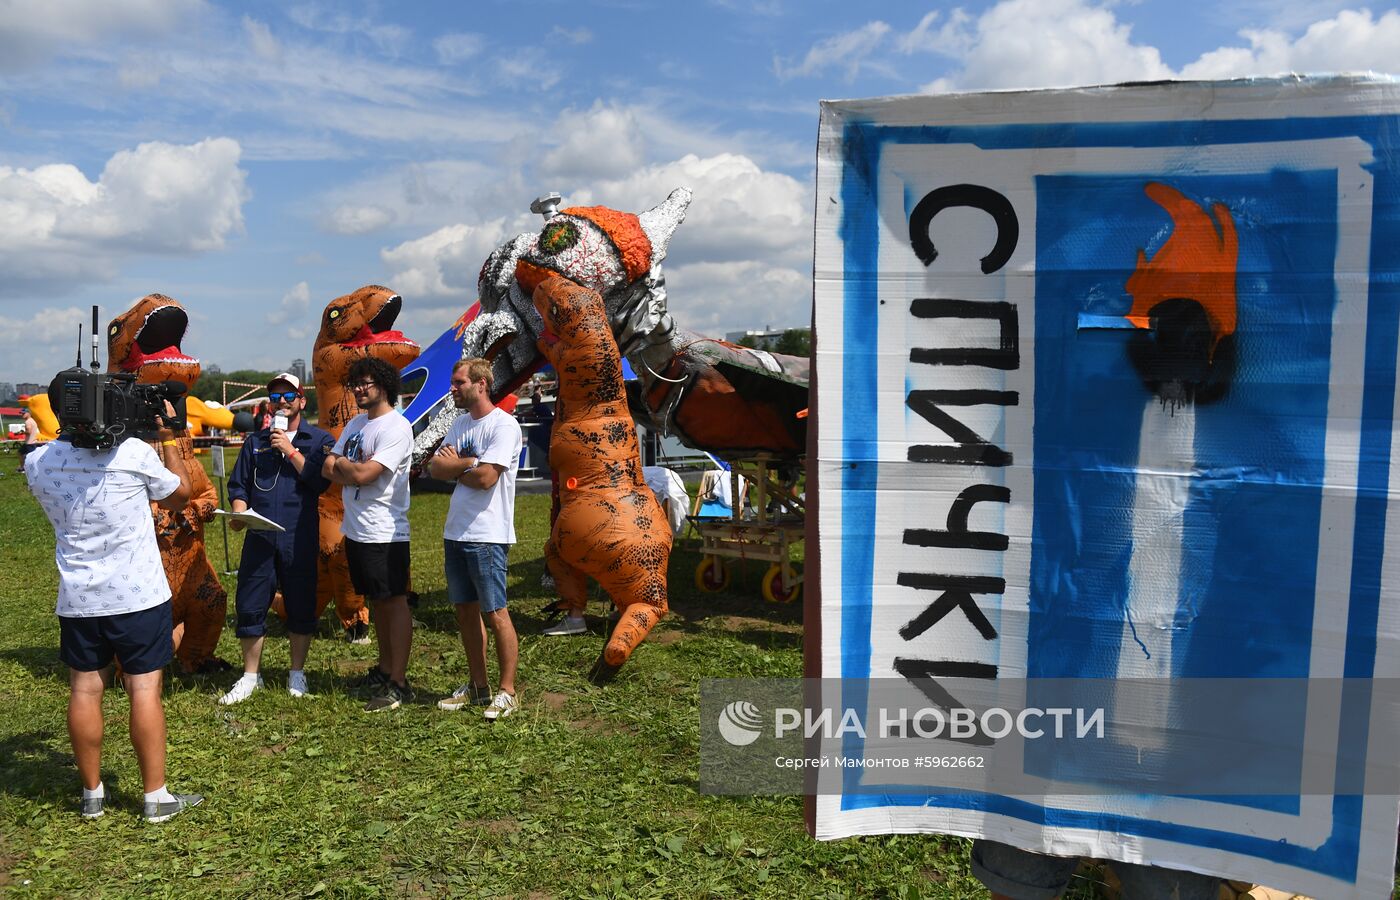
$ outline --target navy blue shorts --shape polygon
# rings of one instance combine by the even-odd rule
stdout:
[[[479,603],[481,612],[492,612],[506,608],[507,544],[464,542],[444,539],[444,555],[448,597],[453,605]]]
[[[167,601],[159,605],[135,612],[106,616],[82,617],[60,617],[60,659],[73,670],[87,672],[102,670],[111,664],[115,656],[126,674],[140,675],[163,669],[173,658],[172,628],[173,624],[171,602]]]
[[[301,635],[315,634],[316,628],[317,544],[313,541],[304,542],[299,546],[284,543],[280,546],[254,534],[245,539],[238,575],[238,583],[235,598],[236,620],[236,636],[240,638],[265,636],[266,630],[266,617],[275,593],[280,588],[283,595],[289,633]]]
[[[407,595],[410,569],[410,545],[409,541],[382,543],[362,543],[345,538],[345,549],[352,588],[372,602]]]

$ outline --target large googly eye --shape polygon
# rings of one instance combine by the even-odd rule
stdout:
[[[341,309],[337,308],[332,308],[328,314],[328,319],[334,320],[340,317],[341,313]]]
[[[112,324],[109,330],[109,336],[115,337],[119,334],[120,330],[120,325],[116,324]]]
[[[574,246],[579,240],[578,228],[570,221],[560,221],[547,224],[541,234],[539,245],[541,252],[550,255],[557,254]]]

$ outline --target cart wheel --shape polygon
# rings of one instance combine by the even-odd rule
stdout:
[[[720,558],[707,556],[702,559],[695,572],[695,581],[697,588],[703,592],[717,592],[723,590],[728,586],[730,579],[730,573],[729,569]]]
[[[781,576],[782,570],[781,566],[775,564],[768,569],[762,580],[762,595],[766,601],[787,604],[799,599],[801,592],[801,582],[793,584],[788,591],[783,592]]]

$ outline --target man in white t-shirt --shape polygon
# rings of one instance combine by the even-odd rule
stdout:
[[[518,707],[515,684],[519,642],[506,605],[507,549],[515,542],[514,517],[515,480],[522,448],[522,431],[514,417],[493,405],[490,398],[492,374],[490,361],[478,358],[458,361],[451,377],[451,395],[455,406],[464,412],[455,420],[427,467],[433,477],[456,481],[444,529],[445,575],[469,669],[470,680],[438,705],[444,710],[460,710],[468,706],[485,706],[484,717],[491,721],[511,715]],[[497,647],[500,690],[493,696],[488,683],[485,628],[490,627]]]
[[[165,782],[166,728],[162,699],[162,671],[173,657],[171,593],[157,546],[151,502],[168,511],[180,511],[191,498],[191,485],[174,432],[162,425],[159,434],[161,456],[141,439],[126,439],[105,450],[78,448],[66,435],[46,444],[37,444],[37,425],[29,418],[24,471],[31,490],[54,528],[59,585],[56,613],[60,619],[60,657],[70,669],[69,735],[83,787],[79,810],[85,819],[104,815],[106,795],[100,775],[103,729],[102,694],[113,678],[113,659],[122,665],[124,686],[130,701],[130,733],[145,791],[143,815],[148,822],[162,822],[203,801],[199,795],[170,793]],[[174,411],[167,401],[165,421],[174,420]]]
[[[373,692],[364,710],[371,712],[394,709],[414,697],[405,674],[412,640],[412,616],[407,601],[409,578],[409,477],[413,444],[412,426],[395,408],[401,386],[399,372],[384,360],[366,356],[351,364],[346,383],[363,412],[348,422],[323,465],[323,477],[345,486],[342,495],[345,510],[342,525],[352,586],[371,603],[379,651],[378,663],[360,683]]]

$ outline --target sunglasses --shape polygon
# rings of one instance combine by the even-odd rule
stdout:
[[[359,390],[368,390],[376,386],[376,383],[372,381],[367,381],[363,382],[357,383],[347,385],[351,391]]]
[[[293,391],[287,392],[270,392],[268,395],[270,401],[275,402],[280,402],[284,401],[291,402],[295,400],[298,396],[297,392]]]

